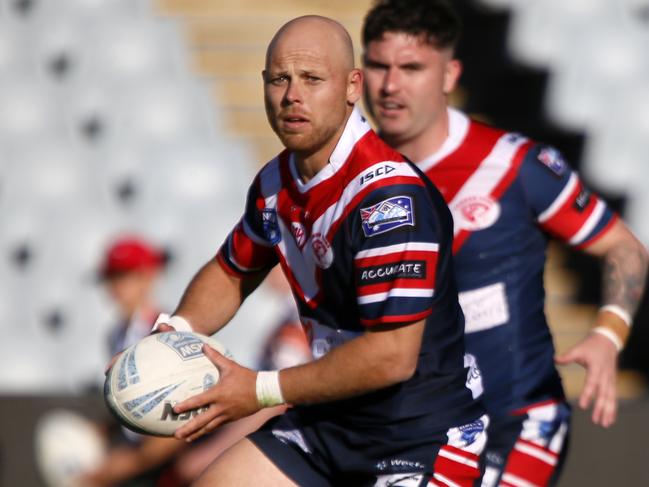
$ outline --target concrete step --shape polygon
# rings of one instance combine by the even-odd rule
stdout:
[[[261,87],[261,73],[264,68],[265,58],[265,51],[263,48],[254,46],[246,47],[229,47],[199,48],[194,49],[192,55],[193,66],[196,73],[203,76],[211,77],[234,76],[248,76],[253,77]]]
[[[239,108],[250,110],[264,109],[263,86],[261,75],[254,76],[250,75],[244,75],[242,76],[223,76],[214,79],[213,88],[213,92],[215,99],[221,105],[230,109]]]
[[[257,47],[265,50],[272,37],[284,23],[297,15],[279,15],[266,13],[258,16],[252,15],[238,15],[230,13],[224,15],[212,16],[189,17],[184,19],[186,25],[185,29],[191,46],[204,48],[209,47],[234,46]],[[336,19],[346,27],[355,45],[359,47],[363,12],[357,15],[349,16],[337,16]]]
[[[303,0],[273,0],[271,5],[267,1],[253,0],[155,0],[154,5],[160,11],[166,14],[185,16],[214,15],[237,15],[254,17],[268,15],[270,10],[274,16],[282,16],[288,19],[302,15],[311,14],[327,15],[332,17],[356,15],[362,17],[371,5],[371,0],[311,0],[307,2]]]

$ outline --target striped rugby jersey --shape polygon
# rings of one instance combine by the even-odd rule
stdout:
[[[547,239],[551,236],[578,248],[586,247],[606,233],[616,218],[601,199],[587,190],[556,149],[536,143],[518,134],[505,132],[471,120],[459,111],[449,109],[450,130],[446,141],[436,153],[418,164],[445,197],[453,216],[455,265],[461,303],[466,319],[467,351],[476,357],[483,376],[486,405],[489,413],[495,416],[550,398],[564,398],[560,379],[553,363],[554,347],[544,313],[543,274]]]
[[[286,150],[261,169],[249,191],[245,213],[216,256],[226,272],[242,277],[280,264],[289,281],[315,357],[321,357],[334,347],[356,337],[369,327],[413,322],[427,318],[417,374],[406,382],[377,392],[332,404],[310,407],[321,416],[326,415],[347,424],[387,425],[400,420],[407,431],[409,418],[413,421],[412,430],[444,430],[480,416],[480,411],[466,385],[468,371],[464,368],[463,319],[458,302],[451,261],[452,220],[441,196],[418,170],[380,140],[358,110],[354,110],[327,166],[306,184],[301,182],[290,153]]]

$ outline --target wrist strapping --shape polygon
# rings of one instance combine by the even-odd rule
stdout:
[[[259,406],[263,408],[285,404],[279,381],[279,371],[261,371],[257,373],[256,384],[256,395]]]
[[[600,307],[598,318],[596,322],[596,326],[592,331],[607,337],[611,340],[619,352],[624,346],[630,333],[630,329],[632,318],[630,313],[618,305],[611,304]],[[605,313],[609,313],[615,316],[615,318],[611,317]]]
[[[603,326],[599,326],[592,329],[592,332],[600,334],[608,338],[615,346],[618,352],[621,351],[624,345],[622,341],[618,336],[612,329]]]
[[[181,316],[177,315],[170,316],[165,313],[160,313],[153,326],[151,331],[156,331],[160,324],[166,324],[174,327],[176,331],[181,331],[192,332],[194,331],[189,321]]]
[[[632,317],[630,313],[626,310],[620,306],[613,304],[609,304],[601,307],[599,311],[607,311],[612,313],[616,315],[625,322],[626,325],[630,327],[632,323]]]

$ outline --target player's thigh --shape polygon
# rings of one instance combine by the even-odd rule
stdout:
[[[195,487],[230,487],[239,485],[243,486],[268,487],[292,487],[296,485],[248,439],[244,438],[222,454],[211,464],[193,485]]]

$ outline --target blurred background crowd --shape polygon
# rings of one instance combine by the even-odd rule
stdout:
[[[359,47],[361,23],[372,0],[115,0],[0,0],[0,329],[4,333],[0,345],[0,485],[42,485],[32,461],[32,428],[39,415],[57,405],[75,408],[97,418],[105,416],[98,393],[109,354],[109,337],[124,324],[124,309],[114,289],[117,275],[133,268],[152,270],[149,310],[172,311],[191,275],[215,252],[241,212],[247,185],[258,168],[282,149],[265,119],[260,74],[267,42],[285,20],[312,12],[341,20]],[[458,52],[465,69],[453,103],[475,116],[559,147],[590,185],[621,213],[645,245],[649,242],[649,163],[649,55],[649,0],[455,0],[466,27]],[[597,266],[589,259],[553,245],[546,274],[549,318],[560,351],[586,334],[599,296]],[[264,346],[286,320],[286,293],[266,285],[253,295],[230,326],[218,334],[240,363],[255,368],[270,352]],[[623,360],[620,393],[627,401],[629,423],[647,423],[645,375],[649,374],[648,306],[646,298]],[[561,370],[569,393],[579,390],[584,375],[578,368]],[[649,472],[630,463],[623,465],[634,485],[640,474],[649,483]],[[128,266],[120,269],[114,248],[126,245]],[[571,483],[579,458],[561,485],[587,485]],[[607,439],[591,427],[589,438]],[[140,308],[136,306],[127,313],[128,322]],[[616,427],[622,438],[625,421]]]

